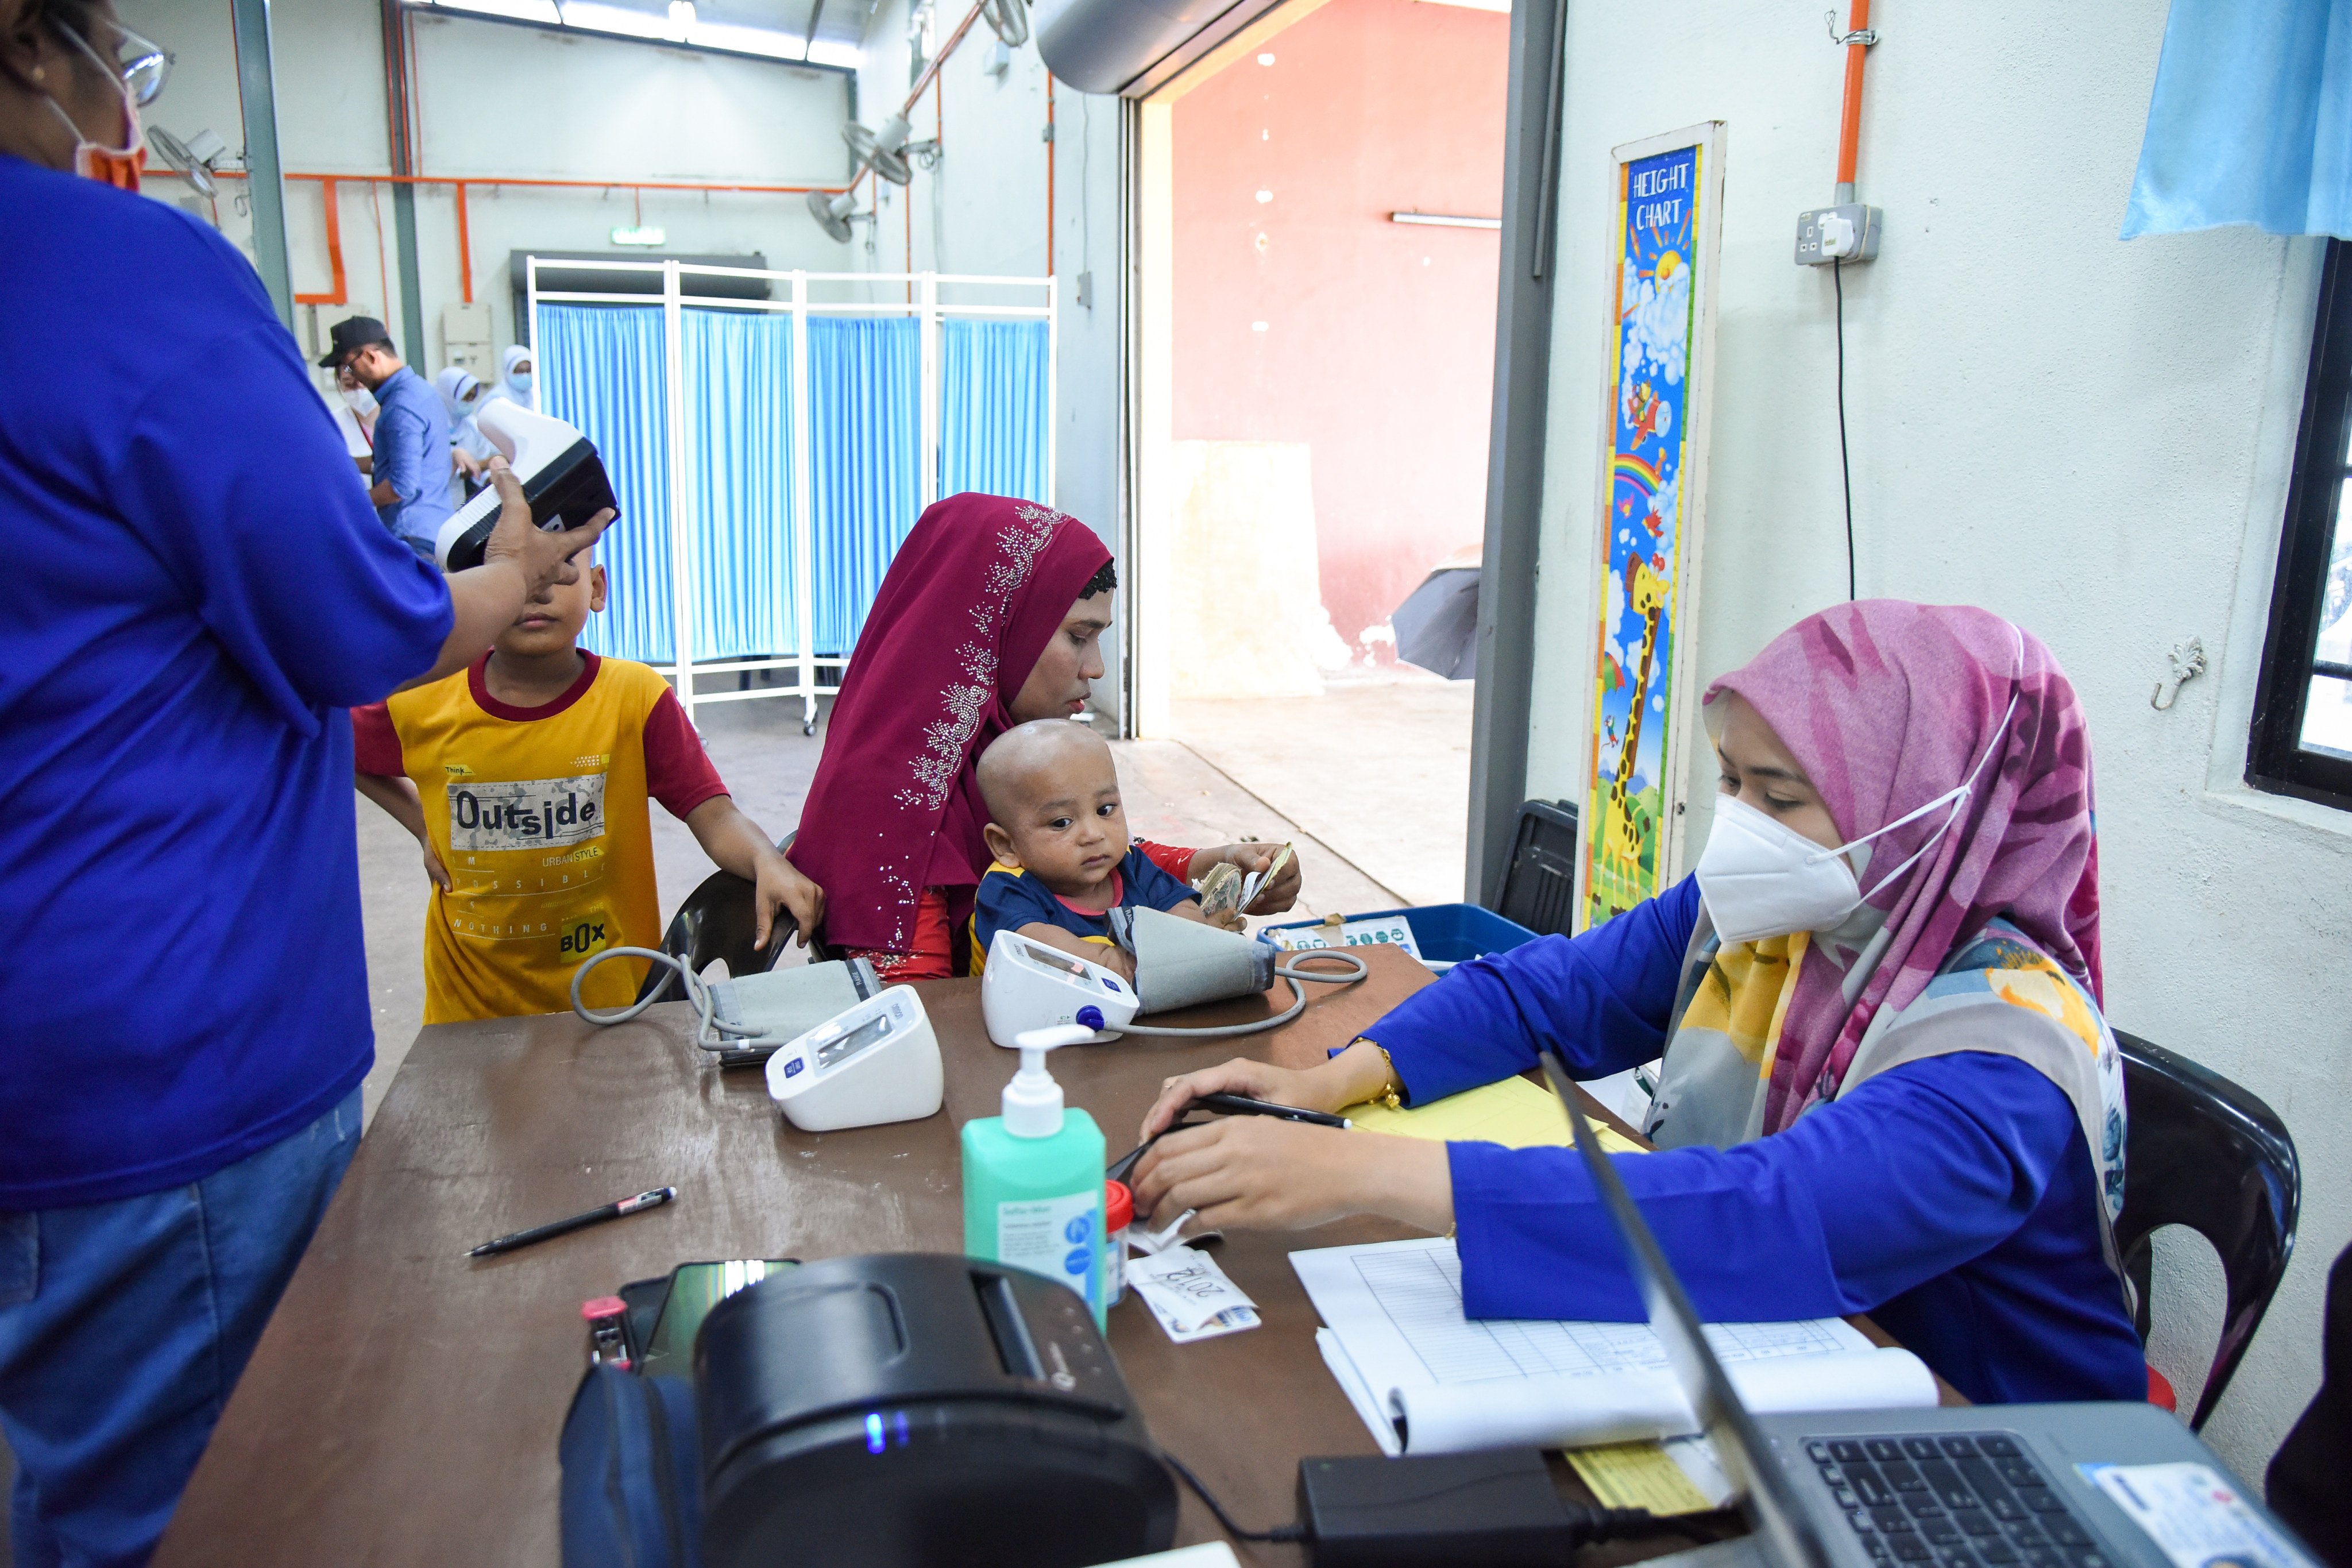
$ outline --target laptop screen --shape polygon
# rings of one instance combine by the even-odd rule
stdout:
[[[1770,1559],[1781,1568],[1829,1568],[1832,1559],[1804,1510],[1787,1472],[1779,1464],[1706,1339],[1701,1321],[1586,1117],[1563,1059],[1548,1050],[1542,1056],[1546,1074],[1569,1115],[1578,1150],[1622,1240],[1654,1330],[1664,1347],[1669,1365],[1736,1490],[1736,1501]]]

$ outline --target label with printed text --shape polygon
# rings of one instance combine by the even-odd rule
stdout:
[[[499,782],[453,780],[446,784],[451,849],[459,852],[506,851],[572,845],[604,834],[605,774],[594,773],[560,779]]]

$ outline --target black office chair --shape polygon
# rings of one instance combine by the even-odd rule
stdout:
[[[1521,805],[1511,859],[1500,889],[1487,908],[1538,934],[1566,934],[1571,931],[1579,813],[1572,803],[1529,800]]]
[[[723,869],[708,876],[679,905],[663,936],[661,949],[699,974],[713,960],[724,960],[730,978],[771,970],[798,928],[788,912],[779,910],[766,951],[755,948],[756,914],[754,884]],[[677,994],[676,973],[666,966],[651,965],[638,994],[639,1001]],[[812,963],[826,956],[814,937],[808,944]],[[788,850],[797,834],[786,836],[778,847]]]
[[[2201,1235],[2217,1252],[2226,1277],[2226,1304],[2219,1343],[2189,1428],[2201,1430],[2235,1372],[2286,1268],[2294,1238],[2300,1199],[2299,1164],[2292,1138],[2275,1112],[2251,1092],[2190,1060],[2119,1030],[2128,1113],[2125,1205],[2115,1236],[2137,1298],[2137,1327],[2144,1342],[2150,1330],[2151,1233],[2162,1226],[2183,1225]]]

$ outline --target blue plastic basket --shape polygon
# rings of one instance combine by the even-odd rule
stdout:
[[[1462,902],[1348,914],[1349,922],[1402,915],[1410,921],[1414,940],[1425,960],[1437,963],[1459,963],[1517,947],[1536,938],[1537,933],[1482,906]],[[1268,942],[1270,931],[1308,929],[1323,924],[1320,920],[1306,920],[1261,928],[1258,939]]]

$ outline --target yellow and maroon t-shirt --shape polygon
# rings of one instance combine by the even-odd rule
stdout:
[[[728,793],[665,679],[646,666],[583,652],[585,670],[563,695],[541,708],[517,708],[490,696],[484,682],[488,655],[465,671],[352,712],[356,767],[364,773],[410,777],[420,794],[430,838],[455,886],[432,892],[424,950],[426,1024],[569,1010],[572,976],[585,959],[612,946],[656,947],[662,931],[647,812],[649,797],[681,819],[704,801]],[[600,1008],[626,1005],[643,982],[646,961],[627,959],[599,966],[583,987],[583,1002]]]

